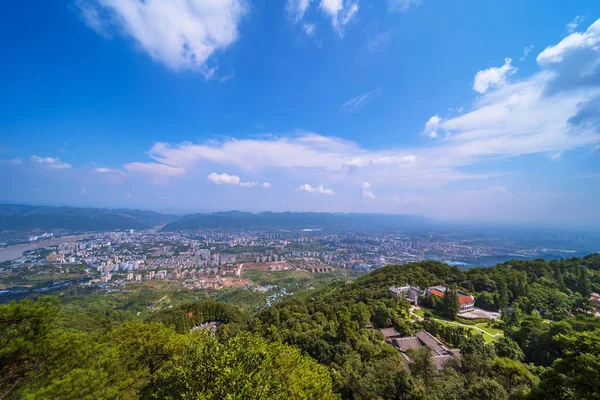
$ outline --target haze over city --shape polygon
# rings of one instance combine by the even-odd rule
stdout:
[[[391,0],[384,2],[286,0],[281,2],[231,0],[219,2],[86,0],[45,2],[27,0],[7,4],[0,27],[4,59],[1,68],[0,178],[4,184],[0,202],[145,209],[180,213],[218,210],[364,212],[420,215],[440,220],[526,222],[592,227],[600,221],[600,185],[600,3],[592,1],[557,2],[551,6],[542,1],[458,2],[423,0]]]

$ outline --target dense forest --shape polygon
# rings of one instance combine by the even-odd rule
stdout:
[[[588,300],[591,293],[600,291],[600,255],[553,261],[512,261],[489,268],[462,269],[431,261],[384,267],[352,282],[334,282],[319,290],[302,293],[251,314],[226,304],[208,301],[197,302],[154,313],[150,318],[136,318],[107,310],[100,323],[83,316],[78,326],[78,315],[62,316],[57,298],[45,297],[0,306],[0,395],[2,399],[442,399],[600,399],[600,318],[594,316],[594,304]],[[440,324],[427,313],[424,320],[417,320],[410,314],[408,301],[391,298],[388,287],[408,284],[423,288],[439,284],[475,295],[477,306],[492,311],[502,310],[502,317],[494,323],[504,334],[491,344],[465,327]],[[408,336],[424,328],[444,342],[461,349],[461,357],[438,370],[426,347],[412,351],[408,363],[377,329],[391,327]],[[450,302],[435,306],[451,318],[457,317]],[[215,330],[191,329],[209,321]]]

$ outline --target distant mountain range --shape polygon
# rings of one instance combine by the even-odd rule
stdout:
[[[162,232],[204,229],[288,229],[292,230],[307,229],[333,230],[348,229],[362,230],[419,228],[427,224],[424,218],[415,216],[353,213],[349,214],[334,213],[286,212],[279,213],[271,212],[253,213],[237,211],[220,212],[201,214],[189,214],[182,217],[149,211],[121,209],[83,208],[22,205],[0,205],[0,230],[20,230],[39,229],[43,230],[62,229],[73,231],[102,231],[124,229],[141,230],[163,225]]]
[[[205,214],[189,214],[170,223],[163,227],[161,231],[175,231],[222,228],[227,229],[288,229],[292,230],[305,229],[320,229],[324,230],[341,229],[369,230],[380,229],[422,228],[428,221],[424,218],[415,216],[353,213],[349,214],[339,213],[284,212],[280,213],[271,212],[253,213],[234,211]]]
[[[130,229],[141,230],[163,225],[178,218],[177,216],[163,214],[151,211],[118,209],[82,208],[20,205],[0,205],[0,230],[18,230],[39,229],[43,230],[62,229],[73,231],[101,231],[121,229]]]

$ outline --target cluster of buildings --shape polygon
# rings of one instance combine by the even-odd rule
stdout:
[[[54,237],[54,233],[50,232],[45,232],[40,235],[35,235],[29,236],[28,241],[30,242],[34,242],[39,240],[48,239]]]
[[[430,295],[440,298],[443,298],[448,289],[444,286],[435,286],[427,288],[423,290],[418,287],[407,285],[408,286],[390,287],[389,290],[390,295],[395,298],[404,298],[412,304],[418,307],[420,298]],[[456,291],[455,293],[460,306],[459,313],[464,313],[473,311],[475,308],[475,298],[467,293],[460,291]]]

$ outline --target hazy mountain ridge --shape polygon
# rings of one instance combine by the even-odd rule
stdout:
[[[362,230],[415,228],[424,226],[428,222],[425,218],[417,216],[401,215],[367,214],[360,214],[296,212],[269,212],[253,213],[237,211],[219,212],[208,214],[189,214],[166,225],[161,231],[175,231],[218,228],[243,229],[354,229]]]
[[[133,229],[140,230],[162,225],[175,220],[177,216],[158,213],[153,211],[121,209],[83,208],[60,206],[62,207],[21,205],[12,205],[0,205],[0,230],[16,230],[39,229],[45,230],[62,229],[77,231],[95,231],[121,229]]]

